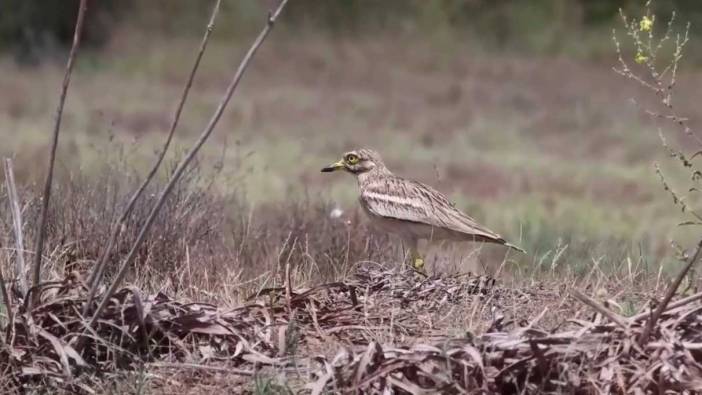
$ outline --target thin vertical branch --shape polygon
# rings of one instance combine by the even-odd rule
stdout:
[[[57,107],[50,154],[47,174],[44,187],[40,220],[38,226],[35,250],[35,257],[33,271],[33,286],[37,286],[41,279],[41,271],[43,250],[46,233],[46,224],[51,194],[54,166],[63,111],[72,72],[79,46],[87,7],[87,0],[81,0],[80,3],[74,33],[72,46],[70,50],[61,90],[59,102]],[[36,299],[39,294],[35,293],[32,299]]]
[[[121,265],[119,270],[92,316],[87,326],[92,327],[97,320],[101,312],[121,283],[128,268],[145,238],[157,215],[164,204],[166,199],[190,163],[213,132],[232,96],[239,84],[251,60],[273,27],[276,20],[289,0],[282,0],[275,12],[269,14],[266,24],[249,49],[238,67],[212,117],[196,142],[184,159],[177,167],[164,189],[160,194],[156,204],[151,211],[145,223],[140,230],[137,238]]]
[[[6,158],[4,167],[6,186],[7,187],[9,204],[13,222],[13,226],[15,237],[15,275],[19,289],[19,291],[22,295],[26,295],[27,289],[27,268],[25,263],[24,254],[25,250],[24,245],[21,213],[18,194],[16,187],[12,162],[11,158]]]
[[[195,61],[185,85],[179,102],[176,109],[166,140],[156,160],[147,176],[143,182],[132,196],[127,206],[113,227],[105,249],[102,253],[97,265],[93,269],[89,278],[88,283],[90,290],[82,313],[87,316],[101,280],[103,276],[109,257],[114,247],[116,240],[123,228],[136,203],[155,176],[169,148],[185,104],[203,55],[205,51],[211,34],[214,28],[214,24],[220,8],[221,0],[217,0],[215,4],[197,54]]]

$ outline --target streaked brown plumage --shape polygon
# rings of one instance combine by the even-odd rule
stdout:
[[[500,244],[524,252],[519,248],[510,244],[498,234],[477,223],[474,219],[459,210],[445,195],[429,186],[422,183],[396,176],[389,171],[378,153],[368,148],[347,152],[341,160],[321,170],[325,171],[344,170],[357,176],[360,193],[359,202],[373,222],[388,232],[398,234],[410,248],[414,261],[415,267],[421,268],[423,261],[417,251],[418,240],[446,240],[486,242]]]

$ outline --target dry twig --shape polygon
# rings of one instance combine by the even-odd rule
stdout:
[[[601,305],[591,298],[585,295],[576,289],[572,289],[571,294],[578,300],[594,309],[603,315],[608,318],[622,328],[626,330],[627,326],[622,317],[613,312]]]

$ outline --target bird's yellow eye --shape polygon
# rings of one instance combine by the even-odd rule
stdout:
[[[357,155],[353,154],[347,154],[344,160],[349,164],[353,165],[358,163],[359,162],[359,158]]]

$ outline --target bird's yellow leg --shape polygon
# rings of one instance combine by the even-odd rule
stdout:
[[[418,250],[418,239],[411,237],[407,237],[402,240],[407,248],[408,246],[410,260],[409,264],[417,271],[424,273],[425,262],[423,258],[420,254]]]
[[[416,248],[412,248],[410,251],[410,257],[412,261],[412,266],[417,270],[421,272],[424,272],[424,268],[425,262],[422,256],[421,256]]]

